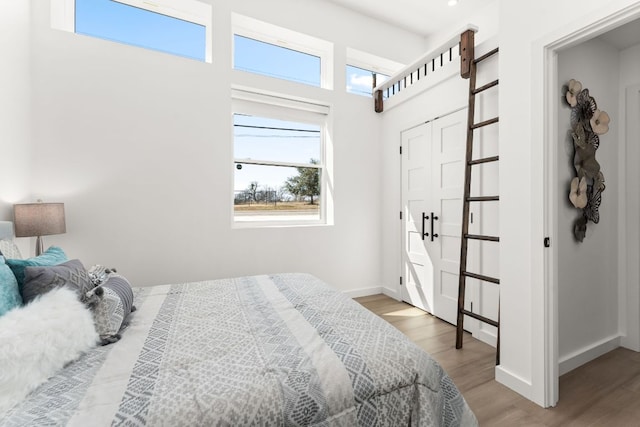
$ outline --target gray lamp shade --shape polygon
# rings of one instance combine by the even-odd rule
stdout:
[[[30,203],[26,204],[14,204],[14,213],[15,237],[26,237],[62,234],[66,232],[64,205],[63,203]]]

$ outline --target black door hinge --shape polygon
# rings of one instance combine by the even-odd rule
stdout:
[[[402,146],[400,146],[399,149],[399,154],[402,155]]]
[[[399,281],[401,286],[403,284],[403,280],[401,275],[399,279],[401,279]]]
[[[549,248],[551,245],[550,237],[545,237],[544,240],[544,246],[545,248]]]
[[[404,219],[403,218],[402,211],[400,211],[400,220]]]

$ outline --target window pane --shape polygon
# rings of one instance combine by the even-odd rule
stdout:
[[[270,221],[285,220],[289,221],[300,220],[320,220],[320,168],[298,168],[282,166],[271,166],[235,163],[234,189],[234,221]]]
[[[199,60],[205,61],[206,41],[206,28],[201,25],[109,0],[76,0],[76,10],[75,29],[76,33],[83,34],[105,39],[173,54]]]
[[[238,114],[234,114],[234,159],[246,159],[272,161],[287,163],[309,164],[320,159],[321,135],[320,126],[295,122]]]
[[[347,76],[347,92],[367,96],[372,96],[373,84],[373,75],[376,74],[376,85],[379,85],[387,80],[389,76],[353,66],[347,65],[346,70]]]
[[[321,82],[320,57],[248,38],[235,34],[234,39],[234,68],[236,69],[292,81],[319,87]]]

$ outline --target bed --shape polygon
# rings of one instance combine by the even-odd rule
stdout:
[[[477,425],[475,417],[449,377],[435,361],[392,326],[312,275],[289,273],[157,286],[133,289],[136,310],[128,318],[128,325],[117,342],[93,348],[65,366],[5,413],[0,426],[70,425],[75,426],[119,425],[180,426],[240,425],[387,426],[417,425],[432,426]]]

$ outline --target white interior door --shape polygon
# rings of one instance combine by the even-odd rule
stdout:
[[[402,133],[402,210],[403,232],[402,247],[403,273],[402,300],[433,314],[433,268],[426,246],[427,242],[423,237],[423,232],[427,222],[423,220],[423,215],[426,211],[431,183],[431,174],[429,162],[431,146],[431,123],[427,123]]]
[[[466,135],[466,108],[403,132],[402,137],[402,196],[403,216],[402,259],[403,276],[402,297],[404,301],[423,309],[452,324],[456,324],[457,314],[458,280],[459,266]],[[469,264],[476,263],[470,253]],[[475,325],[469,322],[467,329],[472,330]]]
[[[427,248],[434,267],[434,315],[452,324],[456,324],[457,318],[459,265],[461,241],[461,223],[462,217],[466,146],[467,110],[463,109],[435,120],[432,124],[431,171],[431,198],[430,205],[433,210],[434,222],[434,242]]]

